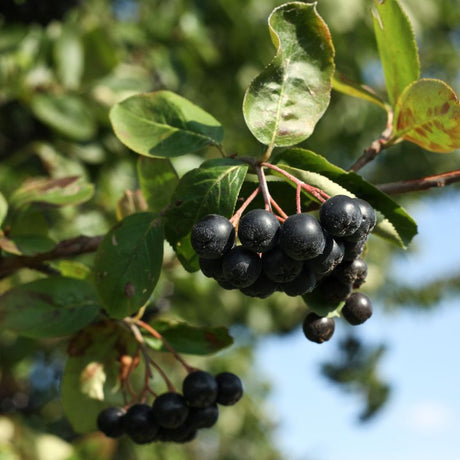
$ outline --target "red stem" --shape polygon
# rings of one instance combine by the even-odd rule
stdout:
[[[236,228],[237,226],[242,214],[244,211],[254,199],[256,197],[260,190],[260,186],[258,186],[252,193],[244,202],[237,211],[230,219],[230,221]]]
[[[257,165],[259,166],[256,166],[256,170],[263,196],[264,196],[265,208],[267,211],[272,212],[271,201],[271,199],[265,175],[261,166]],[[261,164],[264,165],[264,163]]]
[[[288,218],[288,216],[284,211],[273,198],[274,197],[270,197],[272,206],[273,206],[280,215],[282,219],[283,220],[287,218]]]
[[[164,345],[173,355],[176,360],[181,363],[188,373],[192,372],[194,369],[186,363],[184,359],[176,352],[163,336],[151,326],[140,319],[136,319],[136,324],[144,329],[148,332],[155,338],[159,339]]]

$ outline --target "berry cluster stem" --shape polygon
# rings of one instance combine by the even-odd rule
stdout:
[[[270,212],[273,212],[271,204],[272,202],[265,175],[263,169],[259,164],[255,167],[264,199],[265,205],[265,209]]]
[[[155,338],[159,339],[168,350],[172,353],[174,357],[178,362],[182,364],[182,365],[188,373],[193,372],[194,368],[188,365],[184,359],[180,356],[162,335],[151,326],[143,321],[137,318],[136,323],[137,325],[145,330],[151,335]]]
[[[238,223],[244,211],[254,199],[257,195],[261,189],[259,185],[243,203],[234,215],[231,217],[230,221],[236,228],[238,225]]]
[[[296,185],[297,189],[297,197],[298,195],[297,205],[298,213],[300,206],[300,191],[304,190],[311,195],[318,199],[321,203],[325,201],[330,198],[324,191],[318,188],[305,183],[301,180],[289,173],[283,169],[277,166],[267,162],[264,162],[260,165],[277,172],[285,177]]]

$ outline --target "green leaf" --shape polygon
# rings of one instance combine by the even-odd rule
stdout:
[[[348,78],[344,75],[340,73],[336,72],[333,78],[332,82],[332,86],[334,90],[338,91],[353,97],[362,99],[373,103],[381,107],[387,111],[391,108],[373,89],[365,85],[360,84],[353,81]]]
[[[120,141],[136,153],[150,157],[168,158],[195,152],[209,145],[220,145],[223,138],[223,130],[219,122],[206,112],[186,99],[170,91],[157,91],[159,92],[141,94],[130,97],[115,105],[110,112],[110,117],[115,133]]]
[[[64,369],[61,386],[61,399],[65,415],[77,432],[84,433],[97,430],[96,420],[99,412],[103,409],[110,406],[117,406],[122,407],[125,403],[120,387],[120,377],[125,373],[132,362],[131,356],[135,354],[137,344],[127,330],[123,329],[114,322],[105,321],[92,325],[82,330],[72,338],[69,344],[68,351],[69,356]],[[140,390],[135,379],[131,378],[130,381],[136,391]],[[133,371],[136,377],[142,372],[140,366]]]
[[[180,180],[171,200],[172,206],[166,213],[166,222],[165,231],[166,237],[175,250],[178,257],[186,270],[191,271],[198,271],[198,258],[190,244],[190,234],[193,224],[206,215],[214,213],[230,217],[233,213],[238,195],[245,177],[248,167],[247,165],[236,160],[220,159],[204,162],[201,166],[186,173]]]
[[[2,225],[5,219],[8,212],[8,203],[2,193],[0,193],[0,226]]]
[[[96,123],[91,112],[86,107],[82,99],[76,96],[69,94],[63,94],[37,93],[33,98],[31,102],[31,109],[35,116],[41,121],[59,133],[74,140],[81,141],[87,141],[94,137],[96,133]]]
[[[163,223],[151,213],[138,213],[126,217],[108,232],[99,246],[96,254],[94,268],[96,289],[109,316],[113,318],[121,319],[138,311],[147,301],[152,293],[160,274],[163,257]]]
[[[140,187],[147,202],[151,212],[157,214],[164,210],[169,205],[172,196],[179,180],[177,173],[169,159],[165,159],[149,158],[141,156],[138,160],[137,165],[137,170],[139,179]]]
[[[420,66],[417,47],[412,27],[407,16],[399,4],[397,0],[374,0],[375,7],[373,13],[374,32],[376,37],[379,53],[383,68],[389,100],[392,106],[394,107],[399,96],[408,85],[419,78],[420,72]]]
[[[16,207],[20,207],[30,203],[42,203],[55,206],[76,205],[87,201],[94,195],[94,185],[84,182],[79,176],[70,176],[57,179],[52,179],[38,178],[28,179],[11,197],[11,204]]]
[[[198,355],[206,355],[214,353],[233,344],[233,340],[226,327],[195,327],[183,322],[168,320],[156,320],[151,323],[152,327],[163,336],[163,337],[176,352],[180,353]],[[164,351],[168,351],[161,340],[148,335],[148,332],[144,332],[144,337],[147,344],[155,350]]]
[[[47,337],[59,337],[74,333],[94,320],[99,310],[96,293],[92,285],[85,281],[61,277],[50,277],[19,285],[0,297],[0,321],[2,328],[12,330],[21,335],[34,338]]]
[[[278,52],[272,61],[252,82],[246,92],[243,104],[243,110],[246,123],[253,134],[261,143],[272,146],[291,146],[304,140],[311,135],[316,124],[330,104],[331,81],[334,71],[334,50],[330,34],[326,24],[316,11],[316,5],[298,2],[291,2],[276,8],[269,17],[269,28],[272,41]]]
[[[423,148],[434,152],[447,153],[460,148],[460,107],[458,99],[453,89],[441,80],[431,79],[421,79],[408,86],[397,101],[394,120],[394,131],[393,138],[406,140],[415,143]]]
[[[387,195],[355,173],[346,171],[330,163],[322,156],[303,149],[290,149],[280,154],[278,158],[279,166],[306,183],[321,189],[331,196],[338,194],[343,194],[359,197],[369,202],[378,213],[378,224],[373,232],[402,247],[406,247],[417,233],[416,223],[404,209]]]
[[[76,89],[79,87],[84,68],[84,53],[83,44],[80,35],[75,28],[67,26],[62,29],[62,33],[56,41],[54,49],[54,57],[56,64],[57,73],[64,87],[71,89]]]

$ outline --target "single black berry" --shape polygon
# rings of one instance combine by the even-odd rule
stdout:
[[[193,248],[198,255],[203,258],[212,259],[218,258],[230,250],[233,246],[235,238],[235,231],[233,226],[229,220],[223,216],[215,214],[211,214],[206,216],[192,227],[191,236],[191,243]]]
[[[97,422],[98,429],[102,432],[107,436],[113,438],[117,438],[121,436],[125,433],[124,423],[124,419],[125,411],[118,407],[110,407],[102,410],[98,415]]]
[[[344,283],[351,283],[354,288],[359,288],[365,281],[368,272],[368,268],[366,263],[362,258],[358,258],[350,261],[346,261],[337,266],[334,272],[334,276],[339,280]]]
[[[163,442],[186,443],[191,441],[195,439],[197,435],[197,428],[188,423],[185,423],[175,428],[168,428],[160,427],[157,438],[158,440]]]
[[[318,292],[325,301],[330,304],[337,304],[342,301],[346,300],[352,291],[352,283],[343,282],[336,278],[334,272],[332,274],[322,279],[318,284]]]
[[[279,283],[285,283],[294,280],[300,273],[302,271],[303,265],[302,261],[293,259],[284,253],[278,245],[276,247],[262,255],[262,270],[267,277],[274,282]]]
[[[244,247],[257,253],[261,253],[273,248],[276,243],[280,226],[278,221],[274,214],[263,209],[254,209],[241,217],[238,227],[238,237],[241,243]]]
[[[250,297],[255,297],[263,299],[268,297],[276,291],[278,287],[278,283],[271,280],[263,273],[261,273],[255,282],[249,286],[244,288],[241,288],[241,292]]]
[[[228,406],[233,405],[240,400],[243,394],[243,386],[241,381],[239,377],[232,373],[228,372],[223,372],[215,376],[218,386],[218,390],[217,403],[221,405]]]
[[[182,388],[184,397],[190,406],[200,408],[208,406],[214,403],[216,399],[218,387],[214,376],[207,372],[198,370],[190,373],[184,380]]]
[[[335,328],[335,323],[333,318],[323,317],[318,316],[316,313],[309,313],[305,318],[303,322],[303,331],[307,339],[314,342],[318,343],[322,343],[329,340],[332,336],[334,332]]]
[[[324,234],[320,224],[316,218],[306,213],[299,213],[288,217],[284,222],[280,230],[279,245],[286,254],[293,259],[302,261],[314,258],[323,252],[326,242]]]
[[[124,418],[125,431],[134,442],[138,444],[143,444],[153,442],[156,438],[159,428],[154,418],[152,408],[145,404],[135,404],[129,408]]]
[[[224,256],[222,263],[223,274],[226,281],[230,282],[235,287],[241,288],[249,286],[255,282],[259,276],[262,270],[262,263],[260,257],[255,253],[241,246],[237,246]]]
[[[190,408],[189,415],[187,419],[186,424],[190,425],[196,429],[207,428],[211,427],[218,421],[219,411],[217,403],[215,403],[209,406],[201,408]]]
[[[212,259],[207,259],[200,257],[199,260],[199,265],[202,272],[206,277],[213,278],[217,280],[223,279],[222,258]]]
[[[154,400],[153,407],[153,414],[155,419],[160,426],[166,428],[176,428],[183,424],[187,417],[189,410],[187,402],[183,396],[174,392],[168,392],[160,395]]]
[[[324,275],[329,273],[334,270],[337,265],[342,261],[344,254],[344,244],[341,242],[331,237],[330,235],[326,234],[326,242],[325,247],[322,253],[308,262],[312,268],[317,274]]]
[[[363,323],[372,316],[372,304],[368,296],[362,293],[358,292],[353,292],[349,297],[346,302],[342,310],[342,314],[349,324],[354,325],[358,325]]]
[[[343,261],[348,261],[353,260],[359,257],[363,253],[367,240],[366,236],[361,239],[355,242],[351,241],[344,241],[344,252]]]
[[[320,209],[320,221],[323,228],[333,236],[342,237],[352,235],[360,226],[362,219],[362,214],[358,203],[354,199],[344,195],[336,195],[323,203]]]
[[[288,295],[293,297],[306,294],[310,292],[315,288],[316,284],[316,278],[315,274],[308,264],[304,264],[304,266],[300,274],[293,280],[291,282],[280,284],[280,289]]]
[[[351,235],[345,238],[349,241],[357,241],[363,238],[368,236],[369,234],[374,228],[376,224],[376,215],[375,211],[371,205],[366,201],[357,197],[354,201],[357,203],[361,211],[362,216],[362,220],[360,225],[356,231]]]

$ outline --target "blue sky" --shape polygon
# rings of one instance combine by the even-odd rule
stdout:
[[[374,315],[360,330],[364,340],[377,343],[385,340],[389,347],[380,366],[381,373],[393,386],[392,396],[385,408],[374,420],[365,424],[357,423],[357,415],[362,406],[359,399],[343,392],[320,375],[320,364],[334,356],[337,341],[344,330],[339,326],[332,341],[319,346],[307,341],[300,330],[288,337],[265,340],[258,349],[258,360],[261,370],[273,383],[272,396],[267,402],[279,416],[278,422],[277,441],[288,460],[460,460],[460,444],[457,439],[460,425],[460,374],[458,352],[460,345],[460,308],[456,308],[458,300],[445,300],[433,312],[405,311],[384,314],[376,298],[374,302]],[[415,283],[421,283],[439,274],[460,270],[460,247],[458,241],[458,230],[460,226],[460,194],[451,193],[441,200],[430,199],[409,210],[419,224],[419,235],[415,238],[419,251],[407,257],[401,255],[394,268],[399,275]]]

